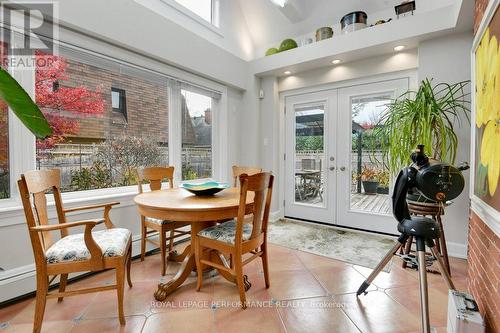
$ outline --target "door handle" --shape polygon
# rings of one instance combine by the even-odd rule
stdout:
[[[340,168],[341,171],[345,171],[346,169],[347,168],[343,166],[341,167]]]
[[[334,171],[336,169],[334,168],[336,167],[333,166],[329,167],[330,172],[331,171]]]

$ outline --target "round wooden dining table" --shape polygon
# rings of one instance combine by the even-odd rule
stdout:
[[[143,216],[164,220],[182,222],[188,222],[191,227],[191,239],[200,231],[220,221],[231,219],[238,216],[240,193],[239,188],[229,188],[211,196],[197,196],[181,188],[174,188],[148,192],[137,195],[134,200],[137,205],[139,213]],[[192,271],[196,269],[194,247],[190,243],[182,254],[169,256],[169,260],[182,261],[181,267],[173,279],[165,283],[160,283],[154,296],[157,301],[164,301],[166,297],[182,285]],[[210,256],[210,260],[224,266],[229,267],[227,260],[221,253],[212,251],[203,253],[204,258]],[[248,192],[246,202],[246,214],[253,213],[254,192]],[[235,284],[235,278],[224,270],[218,270],[219,274]],[[250,284],[246,285],[249,289]]]

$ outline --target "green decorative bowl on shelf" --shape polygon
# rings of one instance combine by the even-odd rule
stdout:
[[[201,196],[206,196],[213,195],[221,191],[230,187],[230,185],[226,183],[222,183],[214,181],[209,181],[202,183],[184,183],[180,185],[180,187],[196,195]]]
[[[273,48],[268,49],[265,54],[265,56],[268,56],[279,53],[279,50],[278,49],[273,47]]]
[[[280,44],[279,51],[280,52],[281,52],[296,48],[298,47],[298,46],[295,40],[291,39],[286,39]]]

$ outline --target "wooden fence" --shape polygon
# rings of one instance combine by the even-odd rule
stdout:
[[[72,173],[83,170],[85,168],[90,168],[94,163],[98,148],[97,145],[87,144],[57,144],[54,148],[37,151],[37,165],[38,169],[50,169],[57,168],[61,170],[62,191],[71,191],[71,183]],[[183,174],[190,169],[189,175],[193,178],[198,178],[211,177],[212,173],[212,151],[211,147],[182,147],[182,156]],[[160,146],[158,148],[161,155],[161,160],[168,164],[168,147]],[[118,179],[120,175],[113,175],[113,179]]]

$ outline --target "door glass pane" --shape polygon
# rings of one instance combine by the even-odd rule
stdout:
[[[181,90],[182,134],[182,179],[185,180],[208,178],[212,177],[212,99],[211,97],[186,90]]]
[[[380,148],[380,142],[374,135],[374,127],[380,126],[379,121],[382,114],[386,109],[386,105],[391,102],[391,93],[385,93],[376,95],[355,97],[351,99],[352,130],[351,159],[351,187],[350,206],[351,210],[355,210],[381,214],[390,214],[391,210],[391,205],[389,193],[389,174],[388,170],[382,161],[382,156]]]
[[[323,171],[325,163],[324,148],[324,119],[325,109],[324,105],[308,105],[308,106],[295,107],[295,202],[300,203],[317,206],[324,206],[324,200],[323,196],[324,176]]]

